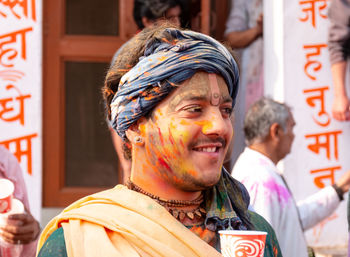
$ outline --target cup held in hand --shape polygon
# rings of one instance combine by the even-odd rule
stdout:
[[[228,230],[219,231],[220,236],[221,252],[224,257],[263,257],[264,253],[265,243],[267,232],[257,231]]]
[[[0,179],[0,213],[6,213],[10,211],[12,207],[12,201],[14,189],[14,185],[10,180],[6,179]]]

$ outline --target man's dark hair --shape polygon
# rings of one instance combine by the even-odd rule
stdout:
[[[156,20],[160,18],[165,17],[165,14],[168,9],[178,6],[182,9],[182,5],[176,0],[134,0],[134,4],[133,15],[135,21],[139,29],[143,29],[145,27],[142,21],[142,17],[146,17],[147,19],[155,21]]]

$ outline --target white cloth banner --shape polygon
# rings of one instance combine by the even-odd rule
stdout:
[[[266,0],[264,8],[265,22],[264,27],[265,51],[265,94],[287,103],[291,108],[297,124],[294,130],[296,135],[292,150],[283,163],[284,173],[296,200],[303,199],[327,185],[333,184],[345,171],[350,170],[350,122],[338,122],[331,117],[331,109],[333,96],[332,81],[327,45],[328,27],[327,8],[331,1],[323,0],[285,0],[278,4],[273,0]],[[346,249],[348,237],[346,213],[346,199],[330,217],[306,232],[307,240],[309,245],[318,248]]]
[[[22,1],[0,1],[0,143],[10,150],[17,158],[22,168],[27,188],[31,210],[32,214],[40,221],[42,190],[42,77],[42,0],[24,0]]]

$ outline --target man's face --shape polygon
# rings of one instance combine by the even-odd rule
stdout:
[[[176,6],[166,10],[164,16],[154,20],[150,20],[145,17],[144,16],[145,20],[143,20],[143,23],[145,27],[149,27],[153,25],[154,25],[155,21],[158,24],[160,24],[166,21],[167,21],[177,26],[181,26],[181,10],[180,6]]]
[[[281,132],[279,148],[277,151],[278,151],[280,155],[280,159],[283,159],[286,155],[290,153],[293,141],[294,141],[295,136],[293,130],[294,127],[296,123],[295,122],[292,114],[290,113],[288,120],[287,121],[286,128],[285,132],[281,127]]]
[[[155,176],[160,178],[168,184],[185,191],[196,191],[212,186],[217,183],[220,177],[222,164],[234,131],[229,117],[232,111],[232,99],[228,91],[227,85],[222,77],[215,74],[210,74],[203,72],[197,72],[192,78],[185,81],[154,109],[152,116],[140,129],[145,139],[145,149],[148,163],[153,170]]]
[[[177,6],[170,8],[166,11],[165,15],[165,19],[178,26],[179,26],[182,24],[180,23],[181,19],[181,10],[180,6]]]

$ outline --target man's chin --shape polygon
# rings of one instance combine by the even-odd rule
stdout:
[[[192,181],[191,185],[189,185],[183,188],[183,190],[188,191],[200,191],[208,189],[212,187],[218,183],[220,178],[220,176],[214,178],[205,180],[196,180]]]

